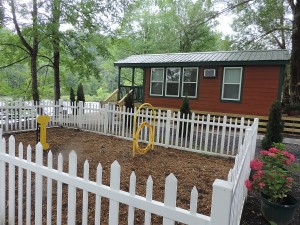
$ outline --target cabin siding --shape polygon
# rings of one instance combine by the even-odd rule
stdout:
[[[217,78],[204,78],[203,74],[204,69],[209,67],[199,67],[198,88],[198,95],[196,99],[190,99],[190,105],[192,110],[226,113],[251,115],[264,116],[268,115],[270,106],[278,97],[278,90],[280,74],[280,66],[258,66],[243,66],[243,78],[241,94],[241,101],[237,102],[221,101],[221,94],[223,71],[223,67],[221,66],[217,67]],[[148,66],[145,70],[145,91],[144,102],[152,103],[151,104],[156,107],[175,108],[179,109],[182,101],[180,98],[164,97],[156,97],[150,96],[150,69]]]

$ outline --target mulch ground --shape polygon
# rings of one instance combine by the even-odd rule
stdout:
[[[72,149],[78,154],[78,175],[82,178],[84,161],[88,160],[90,167],[90,179],[95,182],[96,174],[96,168],[99,162],[103,168],[103,184],[109,185],[110,166],[113,161],[117,160],[121,166],[121,190],[129,191],[129,178],[132,171],[135,171],[137,179],[136,184],[136,195],[145,196],[147,179],[151,174],[154,184],[153,199],[163,202],[165,178],[172,172],[178,179],[178,191],[177,206],[189,210],[190,192],[195,185],[199,193],[198,202],[198,212],[206,215],[210,215],[210,211],[212,191],[212,185],[215,179],[226,179],[228,174],[229,169],[233,166],[234,161],[231,159],[209,156],[172,149],[168,149],[156,146],[154,151],[150,151],[144,155],[138,155],[132,158],[132,142],[110,136],[99,135],[99,134],[77,130],[60,128],[47,129],[47,141],[54,156],[54,161],[57,161],[58,154],[62,153],[64,160],[64,171],[68,172],[68,154]],[[30,145],[35,147],[36,141],[36,132],[26,132],[24,133],[14,133],[16,143],[22,142],[24,146]],[[63,219],[62,224],[66,224],[67,206],[67,185],[63,185]],[[81,224],[82,191],[78,191],[77,212],[76,224]],[[101,216],[102,224],[107,224],[108,215],[107,211],[108,205],[108,201],[103,198],[102,205],[102,212]],[[89,196],[89,224],[93,224],[95,196]],[[120,211],[120,224],[127,224],[127,207],[121,204]],[[135,224],[143,224],[144,217],[144,213],[139,210],[136,210]],[[54,189],[53,204],[53,219],[55,222],[56,206],[55,191]],[[152,224],[161,224],[161,218],[155,217],[152,220]],[[55,183],[52,187],[56,188]],[[56,168],[56,162],[53,167]]]

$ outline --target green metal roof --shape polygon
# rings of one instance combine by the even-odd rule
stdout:
[[[126,67],[135,67],[158,66],[189,66],[212,65],[278,65],[284,65],[289,63],[290,56],[287,50],[257,50],[253,51],[228,51],[206,52],[177,53],[157,54],[133,55],[118,61],[114,63],[115,66]]]

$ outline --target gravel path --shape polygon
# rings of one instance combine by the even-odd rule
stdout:
[[[241,221],[240,225],[269,225],[269,222],[265,220],[261,212],[260,207],[260,196],[258,193],[254,192],[249,192],[248,197],[245,204]],[[294,144],[286,144],[287,150],[296,156],[296,164],[300,164],[300,145]],[[297,199],[300,204],[300,174],[296,174],[294,178],[296,182],[292,191],[293,197],[294,195]],[[299,206],[293,220],[290,224],[291,225],[299,225],[300,223],[300,208]],[[259,140],[258,139],[257,144],[256,152],[258,155],[258,153],[261,149],[261,141]]]

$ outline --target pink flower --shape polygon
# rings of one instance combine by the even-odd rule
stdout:
[[[250,191],[252,187],[250,180],[246,180],[245,183],[246,188]]]
[[[288,159],[284,161],[286,165],[288,165],[294,162],[295,160],[295,156],[292,154],[286,151],[285,152],[284,150],[283,155],[287,157]]]
[[[293,178],[289,177],[288,176],[287,180],[289,183],[293,182]]]
[[[282,152],[278,149],[274,148],[270,148],[269,151],[269,152],[274,153],[279,153]]]
[[[269,153],[269,151],[263,150],[259,152],[259,154],[264,155],[268,155]]]
[[[267,156],[276,157],[276,154],[271,152],[267,154],[269,155]]]
[[[258,170],[253,176],[254,181],[255,180],[260,179],[262,179],[262,177],[264,173],[262,170]]]
[[[264,182],[261,182],[257,185],[259,185],[262,190],[265,185]]]
[[[254,170],[261,170],[263,165],[263,162],[259,161],[259,159],[254,159],[256,160],[252,160],[250,163],[250,168]]]

